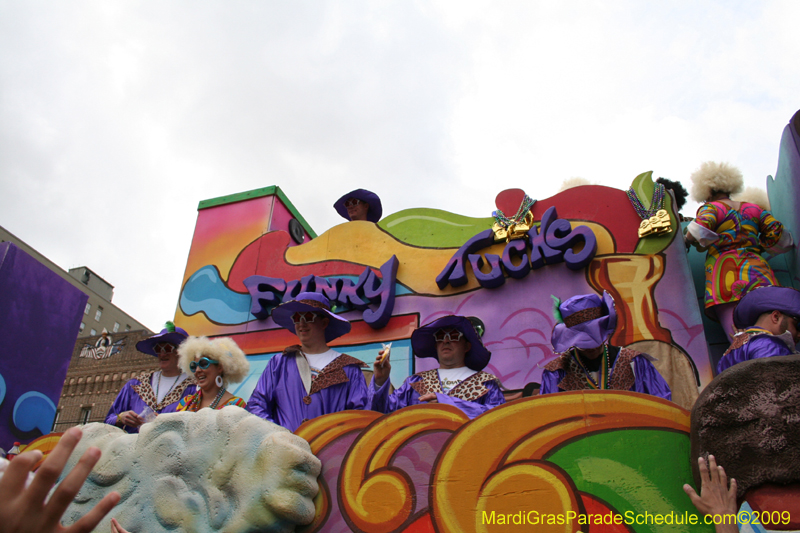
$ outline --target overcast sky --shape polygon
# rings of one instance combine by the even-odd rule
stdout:
[[[776,172],[780,133],[800,104],[800,1],[670,1],[433,2],[285,1],[47,2],[0,0],[0,224],[64,268],[86,265],[115,286],[114,303],[155,331],[173,317],[200,200],[272,185],[280,186],[318,234],[342,221],[330,206],[343,193],[362,186],[380,194],[386,215],[410,207],[434,207],[469,216],[490,216],[498,191],[517,187],[540,199],[554,195],[565,178],[577,176],[624,190],[638,173],[648,171],[689,184],[689,175],[704,160],[726,160],[742,169],[747,185],[765,187],[765,177]]]

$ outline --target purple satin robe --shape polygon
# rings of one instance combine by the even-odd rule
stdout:
[[[282,426],[293,432],[305,421],[323,415],[346,410],[359,410],[364,409],[368,401],[366,381],[360,368],[356,364],[342,367],[347,380],[320,390],[309,395],[310,403],[305,403],[304,399],[307,395],[299,373],[294,353],[288,354],[279,354],[270,359],[247,403],[247,410],[260,417]]]
[[[423,379],[417,375],[412,375],[396,390],[392,394],[388,393],[390,380],[386,381],[381,387],[376,389],[374,382],[369,384],[371,409],[386,414],[408,406],[420,404],[419,393],[410,385]],[[438,403],[451,405],[460,409],[471,419],[505,402],[503,394],[495,381],[485,382],[488,391],[477,399],[470,401],[453,397],[443,393],[436,393]]]
[[[138,414],[142,412],[146,404],[138,394],[133,390],[133,387],[140,384],[140,380],[135,378],[130,380],[123,386],[111,407],[104,422],[110,425],[117,425],[118,415],[127,411],[133,411]],[[159,414],[175,412],[181,399],[168,405],[158,412]],[[187,386],[180,399],[196,392],[196,386],[192,384]],[[140,429],[128,426],[122,426],[122,429],[129,433],[138,433]]]
[[[779,337],[766,333],[752,335],[747,343],[737,348],[732,349],[719,360],[717,367],[717,372],[720,373],[730,367],[742,362],[753,359],[789,355],[794,353]]]
[[[668,384],[648,359],[641,354],[633,358],[633,369],[635,377],[634,384],[630,391],[653,395],[671,401],[671,391]],[[565,370],[561,370],[551,371],[545,370],[542,375],[540,394],[546,394],[560,392],[564,392],[557,386],[565,377]],[[609,376],[613,376],[613,372],[616,367],[617,360],[615,360]]]

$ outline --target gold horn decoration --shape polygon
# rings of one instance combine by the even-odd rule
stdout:
[[[670,331],[662,327],[658,322],[654,293],[656,285],[663,275],[665,260],[661,254],[649,255],[615,254],[594,259],[586,269],[587,280],[594,290],[601,294],[604,289],[608,291],[614,299],[617,313],[617,327],[610,340],[611,344],[618,346],[626,346],[634,342],[645,340],[658,340],[671,344],[672,340]]]
[[[424,433],[432,431],[455,431],[469,420],[463,412],[455,407],[443,405],[419,405],[403,409],[376,421],[353,443],[344,459],[339,481],[339,497],[342,509],[355,531],[374,533],[388,533],[396,530],[411,520],[416,496],[407,474],[391,464],[395,454],[406,443]]]

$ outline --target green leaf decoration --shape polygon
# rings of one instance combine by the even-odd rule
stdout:
[[[492,227],[495,221],[492,217],[478,218],[467,217],[441,210],[428,208],[415,208],[401,211],[383,218],[377,225],[398,240],[408,245],[429,248],[458,248],[469,239],[478,233]]]

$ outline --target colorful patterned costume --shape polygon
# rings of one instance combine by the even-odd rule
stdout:
[[[706,282],[705,289],[705,308],[717,305],[735,302],[752,287],[778,284],[770,266],[760,255],[766,250],[778,246],[784,246],[789,234],[783,239],[783,225],[773,217],[771,213],[754,204],[742,202],[738,211],[719,201],[705,203],[699,209],[694,222],[702,228],[699,236],[690,226],[689,230],[702,246],[709,246],[705,263]],[[785,250],[771,250],[780,252]]]
[[[389,379],[376,391],[374,382],[370,384],[370,400],[373,410],[383,413],[390,413],[407,406],[420,404],[419,397],[430,392],[436,393],[438,403],[452,405],[460,409],[471,419],[505,402],[503,394],[494,375],[481,371],[474,374],[460,383],[447,394],[444,394],[438,371],[434,369],[415,374],[406,379],[400,388],[389,395]]]
[[[185,411],[192,412],[196,412],[199,410],[199,406],[202,402],[202,390],[198,389],[196,394],[185,396],[180,402],[176,410],[178,412]],[[219,410],[224,407],[232,405],[237,407],[246,408],[246,402],[240,397],[232,396],[227,402],[218,404],[215,410]]]

